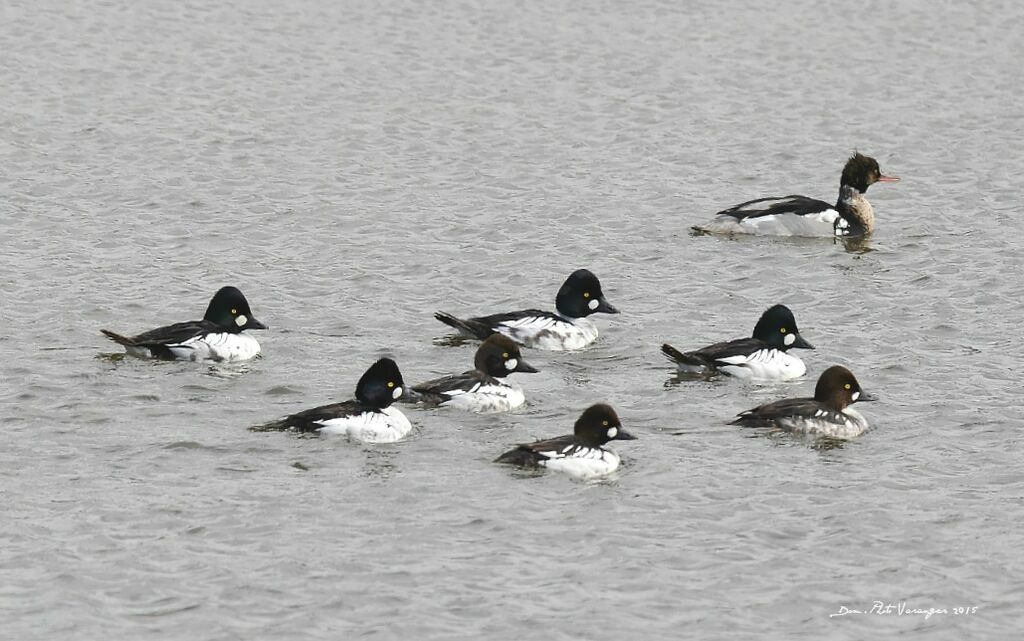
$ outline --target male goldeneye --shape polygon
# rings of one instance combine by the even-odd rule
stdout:
[[[391,443],[399,440],[411,432],[411,424],[403,413],[390,405],[402,396],[404,383],[397,365],[391,358],[382,358],[372,365],[362,376],[358,382],[354,400],[322,406],[306,410],[254,428],[256,431],[279,430],[292,430],[302,432],[314,432],[323,435],[342,435],[368,443]]]
[[[473,370],[428,381],[411,387],[413,393],[408,395],[410,401],[422,401],[430,405],[452,407],[479,413],[491,413],[508,411],[525,404],[525,397],[521,388],[505,379],[513,372],[534,373],[538,371],[522,359],[519,346],[505,335],[494,334],[482,343],[475,354]]]
[[[864,195],[868,187],[876,182],[896,182],[900,178],[883,175],[876,160],[856,152],[847,162],[842,173],[838,200],[834,206],[827,202],[798,195],[757,199],[740,204],[718,213],[710,223],[692,228],[697,231],[710,233],[794,236],[808,236],[851,237],[871,234],[875,225],[874,210]]]
[[[853,374],[843,366],[832,366],[823,372],[816,385],[814,398],[787,399],[760,406],[740,413],[732,424],[751,427],[775,427],[783,430],[839,439],[849,439],[862,434],[868,427],[867,420],[849,405],[856,402],[877,400],[873,396],[863,391]]]
[[[598,327],[586,317],[597,312],[617,314],[618,310],[606,301],[602,293],[600,282],[593,273],[585,269],[580,269],[571,274],[558,291],[556,298],[556,313],[532,309],[464,319],[460,319],[444,312],[435,312],[435,318],[468,336],[484,339],[495,333],[500,333],[527,347],[556,351],[580,349],[593,343],[598,336]]]
[[[191,360],[237,361],[250,359],[260,354],[260,346],[256,339],[242,332],[249,329],[268,329],[265,325],[254,318],[244,295],[235,287],[227,286],[222,288],[213,296],[202,320],[178,323],[151,330],[133,337],[127,337],[105,329],[100,330],[104,335],[126,348],[128,354],[144,358]]]
[[[575,423],[573,434],[527,444],[522,444],[498,457],[495,462],[527,467],[542,467],[564,472],[579,478],[589,478],[607,475],[620,466],[620,456],[603,446],[611,440],[633,440],[637,438],[622,430],[620,421],[613,408],[606,404],[600,403],[592,406],[585,410]]]
[[[789,308],[780,304],[772,307],[764,312],[755,326],[752,337],[718,343],[693,351],[684,353],[667,344],[662,344],[662,352],[676,363],[681,373],[696,374],[709,374],[720,372],[744,379],[785,380],[803,376],[806,372],[806,367],[802,360],[786,352],[791,348],[815,349],[800,335],[794,316]]]

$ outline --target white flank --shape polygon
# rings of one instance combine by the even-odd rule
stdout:
[[[205,360],[224,361],[241,361],[250,359],[260,354],[260,345],[256,339],[244,333],[231,333],[225,332],[207,334],[187,340],[181,343],[167,346],[177,359],[199,361]]]
[[[787,417],[778,421],[783,428],[796,432],[817,436],[825,436],[838,439],[851,439],[864,433],[868,428],[868,423],[864,417],[848,406],[840,414],[829,413],[820,419],[817,412],[814,417]],[[841,417],[838,421],[833,419]]]
[[[528,317],[500,324],[493,329],[528,347],[553,351],[564,351],[581,349],[593,343],[598,337],[598,327],[587,318],[565,319],[546,317]]]
[[[787,380],[803,376],[806,372],[806,365],[798,358],[776,349],[762,349],[747,355],[738,355],[724,358],[716,359],[721,371],[738,378],[745,379],[778,380]]]
[[[389,407],[377,412],[366,412],[356,415],[336,418],[318,422],[322,427],[318,433],[322,435],[333,436],[344,436],[367,443],[390,443],[398,441],[407,435],[411,430],[411,424],[407,417],[399,410],[393,407]]]
[[[574,477],[583,479],[604,476],[619,468],[620,461],[619,456],[610,450],[599,448],[579,448],[571,454],[567,456],[557,452],[543,453],[548,459],[539,463],[546,468],[566,473]]]
[[[499,384],[495,385],[486,385],[476,384],[469,390],[451,390],[444,393],[451,397],[440,405],[483,414],[509,411],[525,404],[525,396],[522,390],[518,386],[506,383],[498,378]]]

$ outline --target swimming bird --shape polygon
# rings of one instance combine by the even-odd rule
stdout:
[[[676,364],[680,373],[706,375],[721,372],[741,379],[786,380],[804,376],[807,368],[801,359],[788,353],[791,348],[815,349],[801,336],[792,312],[787,306],[779,304],[771,307],[764,312],[755,326],[752,337],[717,343],[697,350],[683,353],[668,344],[662,344],[662,352]]]
[[[749,427],[773,427],[788,431],[817,436],[824,436],[839,439],[849,439],[860,435],[869,428],[867,420],[851,407],[852,403],[877,400],[874,396],[864,392],[854,375],[846,367],[832,366],[824,371],[817,381],[814,398],[790,398],[763,405],[740,413],[732,424]]]
[[[529,468],[541,467],[567,473],[577,478],[590,478],[608,475],[620,466],[620,456],[603,446],[611,440],[633,440],[637,438],[622,429],[621,423],[614,409],[607,404],[599,403],[587,408],[576,421],[573,434],[527,444],[522,444],[498,457],[495,462]]]
[[[598,327],[586,317],[594,313],[620,313],[604,298],[598,278],[589,270],[581,269],[572,273],[560,288],[556,296],[556,313],[534,309],[502,313],[466,319],[461,319],[444,312],[435,313],[436,319],[460,331],[463,335],[483,339],[495,333],[500,333],[527,347],[556,351],[581,349],[593,343],[598,337]]]
[[[763,198],[749,201],[719,212],[710,223],[692,227],[696,231],[708,233],[827,237],[853,237],[871,234],[875,226],[874,209],[865,197],[868,187],[877,182],[897,182],[899,178],[882,174],[878,162],[873,158],[856,153],[846,163],[841,176],[839,196],[835,206],[820,200],[798,195]]]
[[[192,360],[235,361],[248,360],[260,354],[260,346],[256,339],[241,332],[252,329],[268,329],[253,316],[247,299],[236,287],[226,286],[217,291],[211,300],[202,320],[178,323],[154,329],[132,337],[127,337],[105,329],[99,330],[107,337],[125,347],[128,354],[139,357],[178,360]]]
[[[518,344],[502,334],[495,334],[486,339],[476,351],[473,369],[460,374],[449,375],[412,386],[409,400],[423,402],[428,405],[451,407],[479,413],[491,413],[508,411],[525,404],[525,395],[519,386],[508,381],[507,377],[513,372],[534,373],[538,371],[523,359]]]
[[[403,395],[403,378],[395,361],[389,358],[382,358],[369,367],[358,381],[355,393],[355,399],[305,410],[278,420],[253,428],[254,431],[287,430],[325,435],[340,435],[368,443],[390,443],[400,440],[411,431],[411,424],[406,416],[391,404]]]

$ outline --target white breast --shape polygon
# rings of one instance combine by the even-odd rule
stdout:
[[[476,385],[469,390],[452,390],[443,393],[451,398],[442,402],[440,405],[478,413],[492,413],[509,411],[525,404],[525,396],[522,390],[518,386],[506,383],[500,379],[498,385]]]
[[[577,478],[593,478],[606,475],[617,469],[620,464],[620,457],[610,450],[602,448],[581,448],[569,456],[563,456],[560,452],[541,453],[552,457],[541,461],[539,464],[550,469],[566,473]]]
[[[528,347],[553,351],[563,351],[581,349],[593,343],[598,336],[597,326],[587,318],[565,319],[546,317],[528,317],[499,324],[495,330]]]
[[[379,411],[369,412],[317,422],[322,426],[318,433],[322,435],[335,436],[342,436],[368,443],[391,443],[400,440],[410,432],[412,427],[407,417],[399,410],[393,407],[389,407]]]
[[[226,361],[241,361],[251,359],[260,353],[260,345],[256,339],[246,333],[231,333],[225,332],[207,334],[190,339],[179,344],[167,346],[177,359],[199,361],[203,360]]]
[[[787,380],[803,376],[806,372],[806,365],[799,358],[777,349],[762,349],[747,355],[740,355],[717,359],[720,370],[730,375],[743,379],[778,380]]]

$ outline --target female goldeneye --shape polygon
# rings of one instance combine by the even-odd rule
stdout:
[[[483,339],[495,333],[500,333],[527,347],[556,351],[581,349],[593,343],[598,336],[598,327],[586,317],[597,312],[617,314],[618,310],[605,300],[598,278],[590,270],[580,269],[571,274],[558,291],[556,298],[556,313],[532,309],[464,319],[460,319],[444,312],[435,312],[435,318],[468,336]]]
[[[873,396],[863,391],[854,375],[843,366],[833,366],[824,371],[816,385],[814,398],[787,399],[764,405],[740,413],[732,424],[751,427],[775,427],[783,430],[839,439],[848,439],[861,435],[868,427],[867,420],[849,405],[856,402],[877,400]]]
[[[693,229],[700,232],[730,234],[754,234],[758,235],[852,237],[872,234],[875,224],[874,210],[864,195],[868,187],[876,182],[896,182],[900,178],[883,175],[876,160],[856,152],[847,162],[842,173],[838,200],[834,206],[824,201],[797,195],[756,199],[719,212],[711,222]]]
[[[513,372],[534,373],[538,371],[522,359],[519,345],[504,335],[494,334],[482,343],[475,354],[473,370],[428,381],[411,387],[413,393],[408,395],[410,401],[421,401],[429,405],[451,407],[479,413],[491,413],[508,411],[525,404],[525,396],[520,386],[507,382],[506,378]]]
[[[621,423],[614,409],[608,405],[601,403],[592,406],[585,410],[575,423],[573,434],[527,444],[522,444],[498,457],[495,462],[527,467],[542,467],[564,472],[579,478],[589,478],[607,475],[619,467],[620,459],[617,454],[603,446],[611,440],[634,440],[635,437],[621,429]]]
[[[382,358],[372,365],[362,376],[358,382],[354,400],[322,406],[300,412],[276,421],[252,428],[257,431],[280,430],[291,430],[301,432],[313,432],[323,435],[341,435],[368,443],[391,443],[399,440],[411,432],[411,423],[401,411],[390,405],[402,396],[404,383],[397,365],[391,358]]]
[[[127,353],[133,356],[148,358],[187,360],[241,361],[253,358],[260,353],[260,346],[256,339],[242,332],[249,329],[268,329],[265,325],[254,318],[244,295],[235,287],[228,286],[222,288],[213,296],[202,320],[178,323],[151,330],[133,337],[127,337],[105,329],[100,330],[104,335],[126,348]]]
[[[662,352],[676,363],[681,373],[706,375],[721,372],[741,379],[786,380],[800,377],[806,373],[806,367],[802,360],[786,352],[792,348],[815,349],[800,334],[794,316],[788,307],[780,304],[772,307],[764,312],[755,326],[752,337],[718,343],[693,351],[684,353],[667,344],[662,344]]]

